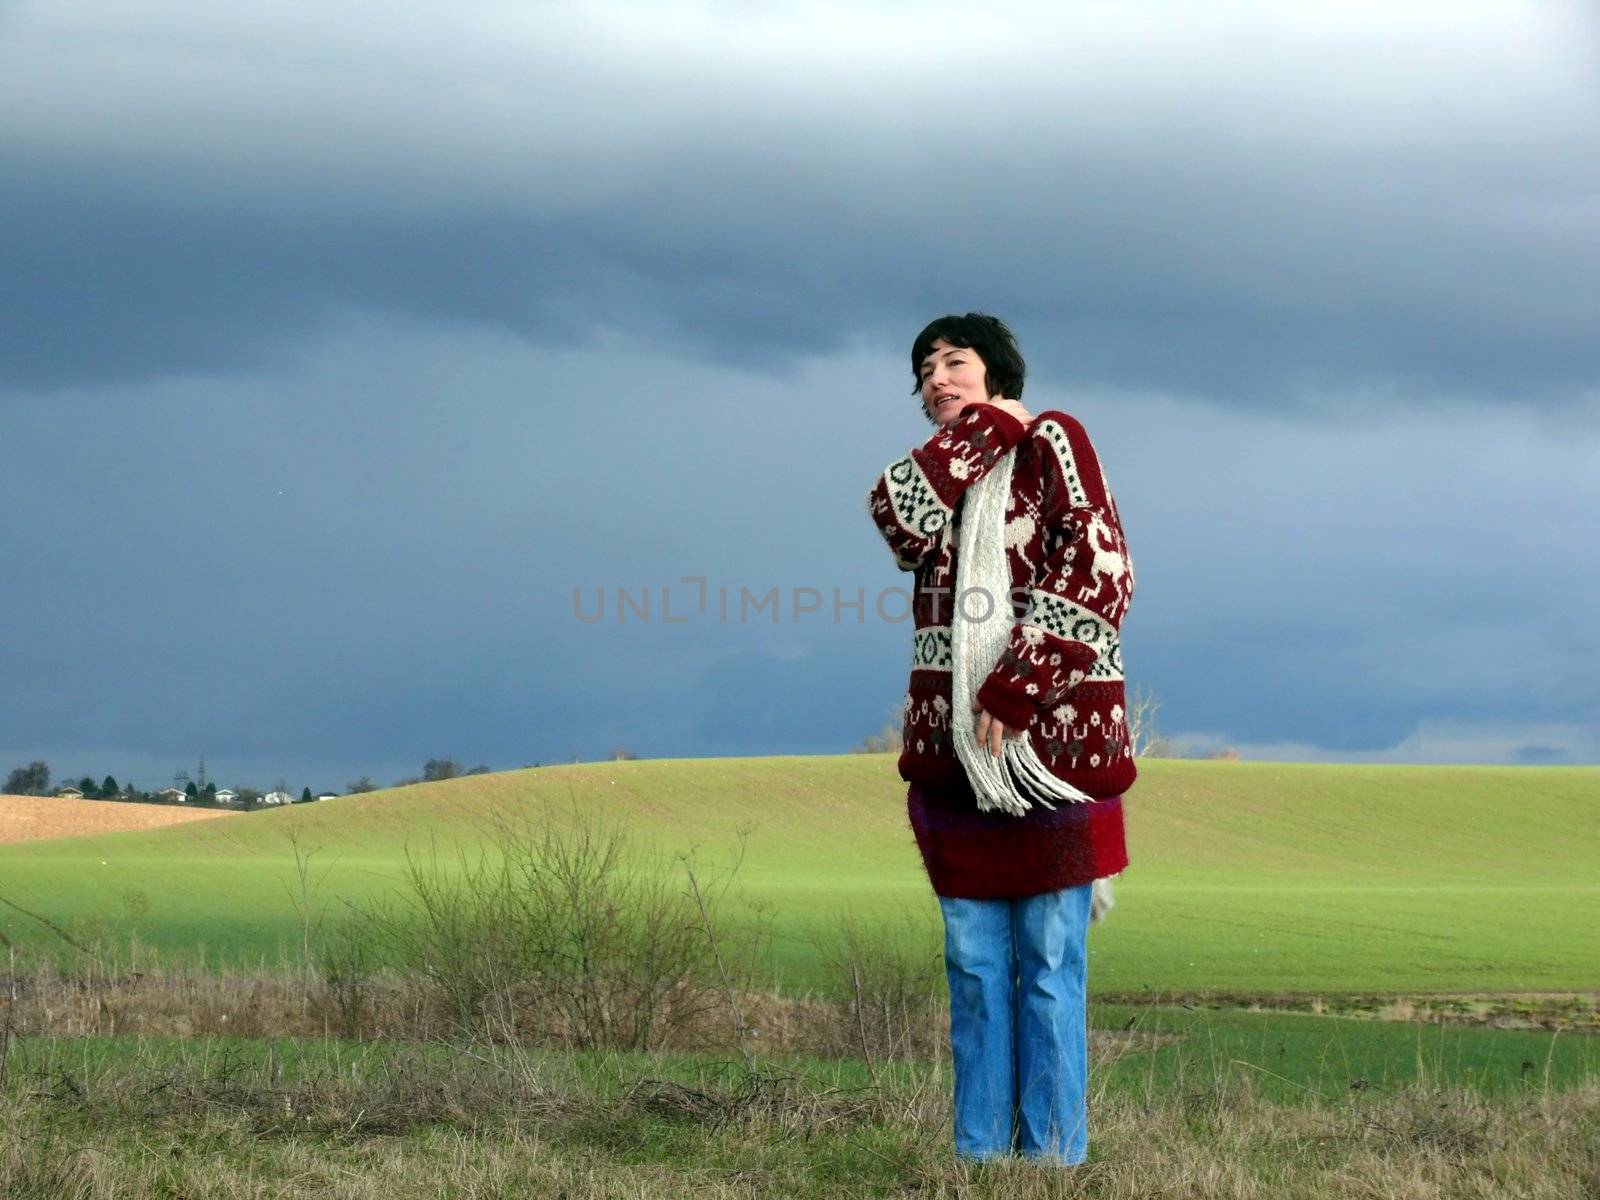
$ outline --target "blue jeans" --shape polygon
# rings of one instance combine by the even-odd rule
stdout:
[[[951,1003],[951,1040],[954,1075],[954,1131],[957,1156],[982,1160],[1014,1152],[1075,1165],[1087,1158],[1086,942],[1092,886],[1086,884],[1026,898],[981,900],[939,897],[945,925],[945,956]]]

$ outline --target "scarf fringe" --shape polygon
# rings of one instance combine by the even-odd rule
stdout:
[[[957,577],[952,618],[952,741],[982,811],[1000,810],[1018,816],[1026,814],[1036,803],[1053,810],[1052,800],[1082,803],[1093,798],[1051,773],[1038,758],[1025,729],[1003,743],[999,758],[975,743],[972,706],[975,694],[1007,645],[1014,622],[1009,605],[1010,577],[1005,545],[1004,522],[1015,462],[1013,449],[965,493],[958,543]],[[982,617],[968,618],[962,599],[974,591],[984,596],[988,606]]]
[[[981,811],[1002,811],[1015,815],[1025,815],[1036,803],[1054,812],[1056,806],[1051,800],[1078,803],[1093,801],[1092,797],[1050,773],[1037,758],[1024,732],[1003,742],[1001,755],[997,758],[985,747],[979,747],[969,732],[955,738],[957,755],[965,770]]]

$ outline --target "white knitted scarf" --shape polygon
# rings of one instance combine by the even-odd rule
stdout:
[[[976,713],[972,710],[976,693],[1007,647],[1014,622],[1010,601],[1011,583],[1006,551],[1005,514],[1011,490],[1015,451],[1007,452],[984,477],[965,491],[959,532],[956,582],[951,619],[953,661],[951,731],[956,750],[981,809],[1024,816],[1035,802],[1053,810],[1052,800],[1080,803],[1094,799],[1051,773],[1039,759],[1025,731],[1005,739],[999,758],[975,741]],[[1091,918],[1098,921],[1113,905],[1109,879],[1095,880]]]

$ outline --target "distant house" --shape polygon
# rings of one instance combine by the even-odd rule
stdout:
[[[174,787],[169,787],[159,791],[157,795],[161,800],[170,803],[186,803],[188,799],[187,793],[182,789]]]
[[[334,793],[321,793],[314,798],[319,801],[324,801],[337,798],[338,794]]]
[[[232,789],[223,789],[216,792],[214,797],[217,803],[230,804],[237,802],[238,793]]]
[[[293,797],[288,793],[278,789],[263,795],[260,802],[264,805],[285,805],[293,802]]]
[[[56,796],[63,798],[83,798],[83,792],[78,788],[74,786],[66,786],[57,790]]]

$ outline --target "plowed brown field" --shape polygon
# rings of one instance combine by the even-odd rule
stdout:
[[[146,830],[183,822],[241,815],[214,809],[187,809],[175,806],[30,796],[0,795],[0,844],[96,834]]]

